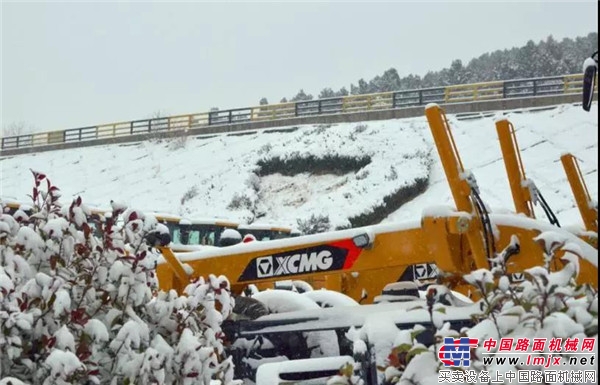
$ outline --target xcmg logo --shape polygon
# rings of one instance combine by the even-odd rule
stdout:
[[[313,272],[339,270],[343,268],[348,253],[347,249],[340,248],[328,245],[315,247],[259,257],[252,260],[246,267],[239,280],[240,281],[245,281],[257,279],[304,274]]]
[[[275,276],[304,273],[322,270],[326,270],[330,269],[333,263],[331,251],[325,250],[318,252],[296,254],[285,256],[275,257],[275,261],[277,265],[276,271],[273,262],[273,256],[261,257],[256,259],[257,277],[260,278]]]

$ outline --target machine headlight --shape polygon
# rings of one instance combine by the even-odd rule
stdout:
[[[373,237],[371,236],[367,233],[363,233],[356,236],[352,238],[352,240],[356,247],[363,248],[368,248],[372,246],[373,242]]]

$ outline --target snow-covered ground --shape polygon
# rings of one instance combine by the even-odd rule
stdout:
[[[253,216],[249,209],[227,209],[235,197],[246,196],[255,206],[255,211],[265,214],[258,221],[295,226],[298,219],[307,219],[311,214],[329,215],[332,226],[348,225],[347,218],[366,212],[383,201],[384,197],[418,178],[429,178],[430,185],[426,192],[390,215],[385,221],[418,221],[424,208],[433,205],[453,205],[449,189],[426,121],[424,117],[372,122],[301,126],[290,132],[259,131],[245,135],[221,135],[82,148],[8,157],[0,160],[1,183],[0,196],[27,202],[32,186],[31,169],[47,173],[52,182],[62,190],[63,202],[80,194],[87,204],[108,207],[111,198],[145,210],[169,212],[190,217],[221,217],[243,221]],[[570,152],[577,156],[593,200],[597,199],[598,169],[598,111],[595,103],[590,113],[585,113],[580,106],[563,105],[551,110],[535,112],[513,111],[505,115],[515,126],[527,177],[534,181],[563,224],[580,224],[581,220],[559,159],[561,153]],[[514,210],[494,123],[495,117],[504,116],[500,111],[495,116],[471,120],[458,120],[450,114],[450,122],[464,166],[475,174],[484,200],[496,212]],[[369,154],[372,162],[359,171],[341,175],[313,175],[306,173],[294,176],[269,175],[258,179],[252,174],[259,160],[272,157],[321,156],[333,154],[358,157]]]

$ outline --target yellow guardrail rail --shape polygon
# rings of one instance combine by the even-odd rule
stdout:
[[[39,146],[69,142],[114,138],[134,135],[175,131],[184,131],[208,126],[283,119],[324,114],[336,114],[418,106],[430,103],[458,103],[509,98],[581,93],[583,85],[583,74],[573,74],[561,76],[455,85],[443,87],[345,96],[334,98],[256,106],[245,108],[180,115],[149,119],[111,123],[88,127],[46,132],[2,138],[1,149],[7,149]]]

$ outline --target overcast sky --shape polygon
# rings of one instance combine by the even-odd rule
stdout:
[[[213,3],[8,3],[3,0],[1,50],[2,125],[23,121],[38,131],[54,130],[149,117],[156,111],[171,115],[206,111],[213,107],[223,109],[256,105],[263,95],[272,103],[293,95],[301,88],[315,95],[326,86],[338,89],[356,82],[361,77],[368,80],[393,66],[401,76],[441,69],[458,57],[465,62],[488,51],[524,45],[530,38],[537,42],[550,34],[557,38],[582,36],[598,30],[597,1],[575,2],[429,2],[345,3],[341,2]]]

